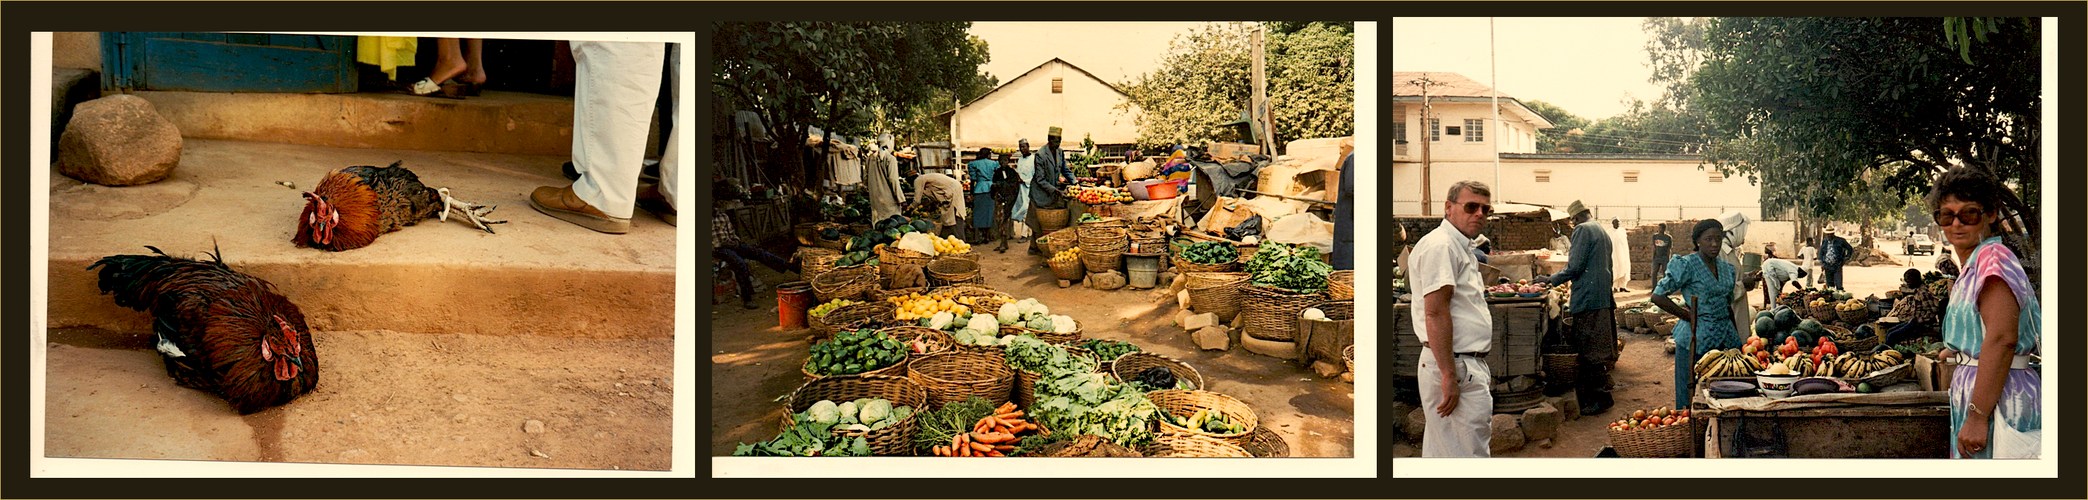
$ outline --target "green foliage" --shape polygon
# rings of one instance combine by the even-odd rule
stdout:
[[[1332,270],[1331,265],[1321,260],[1318,248],[1307,245],[1294,245],[1263,241],[1246,266],[1246,271],[1251,275],[1250,284],[1281,289],[1294,293],[1317,293],[1325,289]]]
[[[1158,69],[1120,85],[1143,112],[1139,124],[1141,144],[1198,144],[1215,140],[1237,139],[1231,130],[1220,125],[1238,120],[1251,98],[1251,25],[1241,23],[1211,24],[1177,36]],[[1292,22],[1265,24],[1267,90],[1278,144],[1296,139],[1352,135],[1354,125],[1354,43],[1351,23]]]

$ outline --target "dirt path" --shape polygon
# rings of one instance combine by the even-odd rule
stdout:
[[[1179,359],[1196,368],[1215,391],[1237,398],[1255,408],[1261,422],[1285,438],[1293,456],[1333,457],[1353,455],[1354,386],[1336,379],[1321,379],[1296,364],[1252,354],[1237,346],[1226,352],[1196,350],[1187,333],[1172,324],[1177,309],[1172,295],[1163,290],[1098,291],[1079,286],[1062,290],[1036,257],[1025,254],[1023,245],[1014,244],[1006,254],[994,253],[987,244],[976,247],[982,253],[981,266],[988,285],[1019,298],[1034,297],[1052,308],[1053,313],[1073,316],[1082,326],[1084,337],[1134,342],[1146,350]],[[783,404],[773,401],[796,388],[803,379],[797,369],[808,357],[807,333],[780,331],[772,306],[748,312],[729,299],[712,318],[712,454],[728,455],[736,444],[773,438]],[[797,278],[758,267],[763,280],[772,285]],[[773,298],[764,298],[762,305],[774,304]]]
[[[174,385],[144,335],[72,330],[51,332],[47,351],[46,454],[53,457],[140,458],[203,460],[655,470],[671,467],[672,339],[582,340],[536,336],[445,335],[380,331],[317,332],[313,339],[323,358],[322,381],[315,391],[285,406],[242,417],[214,395]],[[542,433],[525,432],[527,421],[542,422]]]

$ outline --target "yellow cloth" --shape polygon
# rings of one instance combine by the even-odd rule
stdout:
[[[398,79],[396,69],[400,66],[413,66],[417,48],[417,37],[365,36],[358,36],[357,62],[377,66],[392,80]]]

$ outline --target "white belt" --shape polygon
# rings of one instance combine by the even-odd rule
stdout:
[[[2034,355],[2014,355],[2010,363],[2010,370],[2017,370],[2028,369],[2032,363],[2039,360],[2038,356]],[[1953,356],[1952,363],[1961,366],[1975,367],[1979,366],[1979,360],[1962,352],[1958,352]]]

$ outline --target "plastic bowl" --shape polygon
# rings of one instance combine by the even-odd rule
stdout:
[[[1804,377],[1800,375],[1768,375],[1758,373],[1756,378],[1760,389],[1766,394],[1773,392],[1781,392],[1786,396],[1790,393],[1792,384]]]
[[[1765,396],[1774,399],[1783,399],[1789,397],[1793,391],[1787,390],[1778,390],[1762,389],[1760,392]]]

